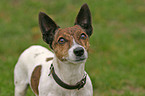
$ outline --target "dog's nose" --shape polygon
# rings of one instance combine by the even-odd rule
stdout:
[[[73,50],[75,55],[78,56],[82,56],[84,53],[84,49],[82,47],[78,47]]]

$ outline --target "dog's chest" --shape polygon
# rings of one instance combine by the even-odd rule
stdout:
[[[52,76],[48,76],[48,75],[50,71],[51,70],[47,70],[50,68],[50,64],[49,66],[47,65],[42,65],[42,68],[40,80],[38,88],[39,90],[39,96],[85,96],[84,92],[85,93],[84,89],[86,89],[85,87],[79,90],[78,89],[72,90],[65,89],[58,85],[54,80]]]
[[[57,86],[53,87],[55,86],[51,86],[52,89],[44,90],[46,89],[43,90],[41,91],[39,96],[88,96],[84,94],[86,92],[76,90],[68,90],[61,88]],[[43,91],[45,90],[45,91],[46,92],[41,92]],[[42,87],[42,89],[43,89],[43,88]],[[48,92],[48,90],[49,90],[49,91]],[[88,93],[86,93],[86,94],[87,94]]]

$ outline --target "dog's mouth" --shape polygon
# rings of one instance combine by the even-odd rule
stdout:
[[[87,58],[86,59],[83,55],[83,57],[77,57],[73,60],[69,59],[67,59],[68,61],[75,64],[85,62],[85,61]]]
[[[86,60],[87,59],[83,56],[81,57],[77,56],[75,61],[78,62]]]

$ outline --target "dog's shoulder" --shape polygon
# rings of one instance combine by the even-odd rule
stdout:
[[[43,75],[43,71],[45,74],[44,70],[45,71],[44,67],[45,68],[49,70],[49,66],[52,61],[53,58],[52,57],[48,57],[47,59],[46,57],[46,62],[42,64],[38,65],[35,66],[32,72],[31,77],[30,84],[33,91],[36,95],[39,95],[39,93],[38,89],[40,81],[41,75]],[[47,71],[46,73],[48,73]],[[47,63],[49,64],[46,64]]]
[[[34,93],[38,95],[39,94],[38,91],[38,87],[41,74],[42,65],[39,65],[35,67],[32,73],[31,78],[31,87],[34,92]]]

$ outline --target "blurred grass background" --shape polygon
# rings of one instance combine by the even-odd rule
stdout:
[[[41,33],[39,29],[38,22],[38,13],[41,11],[46,12],[57,24],[63,28],[70,26],[73,26],[75,18],[80,8],[83,3],[87,3],[89,6],[92,14],[92,18],[94,30],[94,32],[90,39],[90,48],[89,57],[86,64],[86,69],[90,76],[92,80],[94,91],[94,96],[145,96],[145,0],[89,0],[85,1],[77,0],[1,0],[0,3],[0,96],[13,96],[14,92],[13,73],[15,64],[17,61],[19,56],[23,51],[25,49],[32,45],[37,44],[44,46],[48,48],[48,45],[44,43],[41,37]],[[28,96],[34,96],[29,87]]]

